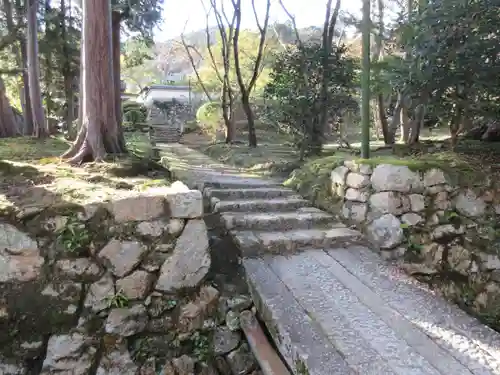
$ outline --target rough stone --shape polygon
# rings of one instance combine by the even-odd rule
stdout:
[[[128,276],[124,278],[117,280],[116,284],[118,290],[121,290],[124,295],[130,300],[143,299],[146,297],[149,290],[154,277],[153,275],[145,271],[137,270]]]
[[[225,327],[218,327],[214,333],[212,339],[212,343],[213,351],[215,355],[223,355],[228,353],[237,348],[240,343],[241,335],[237,332],[232,332],[229,328]]]
[[[230,353],[227,357],[227,361],[233,373],[240,375],[247,374],[254,369],[255,369],[256,365],[255,359],[249,349],[247,343],[241,345],[238,349]]]
[[[10,363],[0,358],[0,374],[7,375],[23,375],[27,374],[27,369],[22,366],[19,364]]]
[[[343,217],[356,223],[360,223],[366,220],[368,209],[368,205],[365,203],[346,201],[342,208],[342,213]]]
[[[407,213],[402,215],[401,220],[404,223],[410,226],[415,226],[423,222],[424,220],[421,216],[415,213]]]
[[[137,229],[138,233],[144,236],[157,237],[161,236],[165,227],[165,223],[163,221],[159,220],[154,220],[156,221],[147,221],[141,222],[137,225]]]
[[[467,190],[466,192],[463,192],[458,195],[455,202],[455,207],[459,213],[465,216],[472,217],[476,217],[484,215],[486,208],[486,203],[482,200],[471,190]]]
[[[62,277],[77,281],[94,281],[98,279],[101,273],[100,267],[94,262],[88,258],[79,258],[75,259],[65,259],[59,260],[55,263],[55,267],[58,272]]]
[[[373,171],[371,179],[372,188],[376,191],[394,191],[407,193],[410,192],[417,192],[423,189],[423,185],[419,175],[411,170],[406,166],[401,166],[386,164],[379,164]]]
[[[97,370],[96,375],[136,375],[138,370],[138,366],[134,363],[126,347],[121,347],[114,350],[104,355],[101,359],[99,367]]]
[[[157,333],[167,333],[171,331],[174,327],[175,326],[173,320],[170,316],[166,316],[159,318],[151,319],[148,323],[145,330],[148,332]]]
[[[220,375],[233,375],[232,372],[231,368],[226,360],[221,356],[217,356],[215,359],[215,365]]]
[[[345,199],[347,200],[361,202],[367,202],[370,196],[369,192],[365,190],[361,190],[352,188],[348,188],[345,193]]]
[[[429,187],[446,183],[446,179],[444,174],[442,170],[433,168],[429,170],[424,173],[423,182],[423,183],[425,187]]]
[[[382,249],[391,249],[401,244],[404,238],[403,231],[401,227],[401,223],[398,218],[391,214],[386,214],[374,220],[367,228],[367,234],[370,240]]]
[[[227,327],[232,331],[237,331],[240,329],[240,325],[239,314],[233,311],[229,311],[227,314],[225,319]]]
[[[353,160],[347,160],[345,161],[344,162],[344,166],[348,168],[349,168],[349,170],[353,172],[357,172],[366,175],[368,175],[372,173],[373,169],[370,165],[357,162]]]
[[[68,217],[64,216],[58,216],[47,219],[43,224],[44,229],[48,231],[57,232],[63,229],[66,225],[69,219]]]
[[[99,210],[105,206],[101,203],[88,203],[90,204],[86,204],[83,206],[83,210],[82,212],[78,212],[77,215],[78,220],[83,221],[89,220],[95,216],[95,215]]]
[[[349,171],[349,169],[343,166],[339,166],[332,171],[330,176],[332,184],[335,185],[345,185],[346,176]]]
[[[202,363],[200,364],[199,365],[199,375],[220,375],[216,369],[212,364],[208,364]]]
[[[198,297],[194,300],[181,307],[179,317],[179,329],[183,332],[190,332],[194,330],[202,328],[206,319],[210,313],[215,312],[218,306],[219,291],[211,286],[201,288]]]
[[[409,197],[410,203],[410,207],[411,211],[416,212],[420,212],[424,210],[425,210],[425,198],[423,195],[419,194],[411,194],[407,197]]]
[[[348,187],[356,189],[360,189],[366,187],[370,184],[370,177],[367,175],[352,172],[347,175],[346,184]]]
[[[494,254],[480,253],[479,256],[481,260],[481,264],[483,269],[488,270],[499,270],[500,268],[500,258],[498,255]]]
[[[170,219],[170,220],[167,224],[166,229],[166,233],[174,237],[176,237],[181,234],[184,228],[185,223],[184,220],[180,219]]]
[[[401,197],[398,193],[390,191],[386,192],[381,192],[373,194],[369,199],[369,203],[371,210],[377,213],[384,214],[389,213],[395,215],[399,215],[403,213],[403,208],[402,204]]]
[[[443,191],[441,192],[440,192],[435,195],[433,204],[435,209],[442,210],[446,210],[450,209],[452,205],[450,200],[448,198],[448,192],[444,191]]]
[[[114,216],[116,222],[121,223],[132,221],[152,221],[165,215],[165,198],[161,195],[148,195],[143,193],[131,192],[121,199],[114,199],[109,205],[108,209]]]
[[[40,255],[37,242],[10,224],[0,224],[0,283],[4,283],[27,282],[36,279],[40,274],[44,259]]]
[[[98,254],[99,259],[105,263],[111,270],[114,275],[118,277],[123,277],[132,271],[140,263],[143,256],[147,250],[145,246],[136,241],[120,241],[116,239],[112,239],[108,243]]]
[[[437,194],[441,192],[446,192],[447,190],[447,185],[443,184],[439,185],[438,185],[427,187],[425,190],[425,194],[428,195],[433,195]]]
[[[434,266],[439,267],[440,267],[441,264],[443,260],[444,247],[443,246],[436,243],[430,243],[425,245],[424,245],[421,251],[422,256],[423,256],[427,263],[429,263]]]
[[[128,337],[143,331],[146,327],[148,318],[146,308],[142,305],[136,305],[130,308],[118,308],[111,310],[106,322],[105,329],[106,333],[124,337]]]
[[[41,375],[63,374],[82,375],[87,375],[92,367],[95,355],[97,351],[95,345],[93,338],[86,337],[78,333],[51,336],[48,342],[46,358],[43,363],[42,368]]]
[[[494,282],[489,282],[486,286],[482,292],[478,294],[474,303],[477,308],[482,311],[483,310],[487,311],[491,309],[495,312],[500,302],[500,285]]]
[[[229,309],[236,312],[240,312],[244,310],[248,309],[252,306],[253,302],[251,298],[249,296],[245,295],[239,295],[227,299],[226,304],[228,309]]]
[[[434,240],[440,239],[444,237],[449,236],[459,235],[464,233],[464,228],[465,227],[461,226],[457,228],[454,225],[450,224],[442,224],[444,225],[440,225],[434,229],[430,237]]]
[[[51,316],[54,317],[64,315],[73,316],[77,311],[82,289],[82,285],[71,281],[57,281],[55,280],[45,286],[41,293],[42,296],[51,298],[53,301],[52,303],[48,302],[51,306]]]
[[[421,275],[433,275],[438,273],[438,271],[434,268],[424,264],[414,263],[404,263],[399,266],[403,269],[410,275],[420,274]]]
[[[167,210],[170,218],[182,218],[187,219],[198,218],[203,215],[203,199],[201,191],[197,190],[190,190],[187,185],[179,181],[175,181],[170,187],[160,189],[165,191],[165,198],[167,202]],[[155,187],[150,190],[155,191]]]
[[[177,241],[173,254],[166,260],[161,269],[160,276],[156,285],[156,290],[163,292],[170,293],[187,288],[193,288],[199,285],[207,274],[211,264],[211,260],[209,250],[209,245],[206,226],[203,220],[190,220],[187,223],[183,232]]]
[[[193,375],[195,370],[195,360],[187,355],[183,355],[182,357],[176,358],[172,360],[173,367],[175,368],[176,372],[177,375]]]
[[[467,276],[471,266],[472,261],[471,258],[471,254],[468,250],[461,246],[455,245],[456,246],[451,246],[448,252],[448,256],[447,260],[449,265],[451,269],[463,275]]]
[[[158,248],[153,251],[147,254],[147,255],[142,262],[140,267],[150,273],[155,273],[160,270],[161,267],[169,255],[167,253],[161,252]],[[172,248],[173,251],[173,245]]]
[[[107,309],[110,299],[115,295],[113,279],[109,274],[105,274],[101,279],[91,285],[87,293],[86,298],[84,302],[84,306],[90,309],[94,312],[98,312]]]

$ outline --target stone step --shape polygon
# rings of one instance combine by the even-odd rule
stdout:
[[[257,187],[255,188],[222,189],[206,189],[204,194],[209,197],[213,197],[217,198],[221,200],[230,200],[253,199],[270,199],[284,197],[299,197],[295,191],[281,187]]]
[[[359,244],[365,244],[365,240],[362,234],[358,231],[347,228],[340,223],[332,223],[331,229],[300,229],[285,231],[266,231],[230,230],[229,232],[240,250],[243,257],[254,257],[259,255],[272,253],[279,254],[293,253],[299,250],[321,249],[331,247],[338,247]]]
[[[210,201],[211,210],[214,212],[275,212],[292,211],[299,208],[309,206],[310,202],[301,198],[289,198],[263,199],[243,200],[225,201],[221,201],[217,198],[212,198]]]
[[[282,185],[278,182],[270,180],[261,180],[253,178],[246,179],[240,177],[237,178],[222,180],[219,177],[219,181],[204,181],[202,187],[204,189],[234,189],[257,188],[265,188],[263,187],[273,188],[282,187]]]
[[[335,220],[333,216],[318,209],[306,207],[290,212],[249,213],[225,213],[221,214],[221,218],[224,225],[227,230],[235,229],[244,230],[268,230],[270,231],[300,229],[310,229],[314,227],[323,227],[328,225]],[[344,227],[344,225],[339,223],[334,223],[334,227]]]
[[[255,259],[244,259],[243,264],[245,269],[250,290],[256,307],[281,355],[295,375],[307,374],[312,375],[352,375],[357,374],[350,369],[339,353],[317,325],[307,314],[305,310],[281,281],[263,261]]]
[[[459,375],[500,374],[500,335],[403,274],[400,270],[387,264],[365,247],[354,246],[346,248],[314,250],[286,256],[270,255],[254,259],[242,259],[249,285],[258,310],[275,340],[281,353],[296,374],[305,373],[323,375],[348,374],[399,375],[434,375],[455,374]],[[345,363],[329,364],[324,368],[319,367],[325,358],[342,358]],[[293,367],[300,362],[302,368]]]

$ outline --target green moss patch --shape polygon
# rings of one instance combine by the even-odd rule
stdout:
[[[284,185],[294,189],[307,198],[312,201],[314,205],[331,212],[335,212],[337,207],[338,201],[331,195],[331,183],[330,176],[333,169],[342,164],[345,159],[345,154],[336,154],[336,155],[315,159],[306,163],[300,168],[293,171],[289,178],[284,183]]]
[[[404,157],[390,156],[375,156],[369,159],[354,159],[357,163],[370,165],[374,167],[381,164],[389,164],[393,165],[406,166],[411,170],[417,172],[424,172],[433,169],[440,169],[447,174],[451,183],[462,186],[483,186],[487,181],[491,171],[488,170],[487,166],[481,164],[479,160],[452,152],[441,152],[439,153],[427,154]]]

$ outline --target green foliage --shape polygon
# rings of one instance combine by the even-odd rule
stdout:
[[[128,306],[129,304],[129,300],[122,290],[118,290],[113,296],[109,296],[106,301],[107,303],[108,308],[123,308]]]
[[[497,119],[500,115],[500,86],[498,82],[500,70],[500,0],[468,0],[464,1],[431,1],[424,10],[413,15],[412,24],[406,24],[401,35],[402,46],[412,51],[413,57],[409,66],[410,74],[405,77],[404,82],[411,90],[413,99],[427,103],[432,111],[443,121],[457,125],[465,119],[483,118],[488,119]]]
[[[271,80],[265,88],[265,97],[273,103],[271,117],[284,126],[294,136],[296,146],[307,154],[320,149],[323,141],[323,131],[321,121],[322,108],[327,107],[327,118],[330,123],[337,124],[345,112],[356,107],[356,103],[353,98],[354,92],[355,68],[354,61],[346,56],[346,48],[342,46],[333,46],[331,55],[326,57],[326,69],[324,68],[325,52],[320,44],[308,44],[301,47],[289,47],[283,53],[278,54],[270,76]],[[321,89],[324,79],[327,83],[326,88],[326,98],[323,94]]]
[[[222,120],[221,119],[221,106],[219,102],[208,102],[201,105],[197,112],[196,117],[197,121],[202,129],[206,132],[210,134],[214,135],[218,129]]]
[[[193,353],[199,361],[206,361],[210,360],[213,356],[213,352],[211,348],[210,341],[208,337],[202,333],[197,330],[191,337],[191,342],[193,346]]]
[[[130,123],[134,128],[138,124],[146,122],[147,116],[147,111],[146,107],[136,102],[130,101],[125,101],[122,105],[122,109],[123,117],[124,121]]]
[[[67,252],[72,253],[78,253],[82,251],[86,251],[91,242],[90,234],[85,225],[74,217],[70,217],[64,228],[61,229],[57,234],[57,238],[58,242],[62,245]]]

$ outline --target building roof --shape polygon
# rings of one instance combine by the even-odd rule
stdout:
[[[169,85],[149,85],[151,86],[147,86],[142,89],[140,94],[145,94],[150,91],[154,90],[177,91],[183,91],[190,90],[190,86]]]

